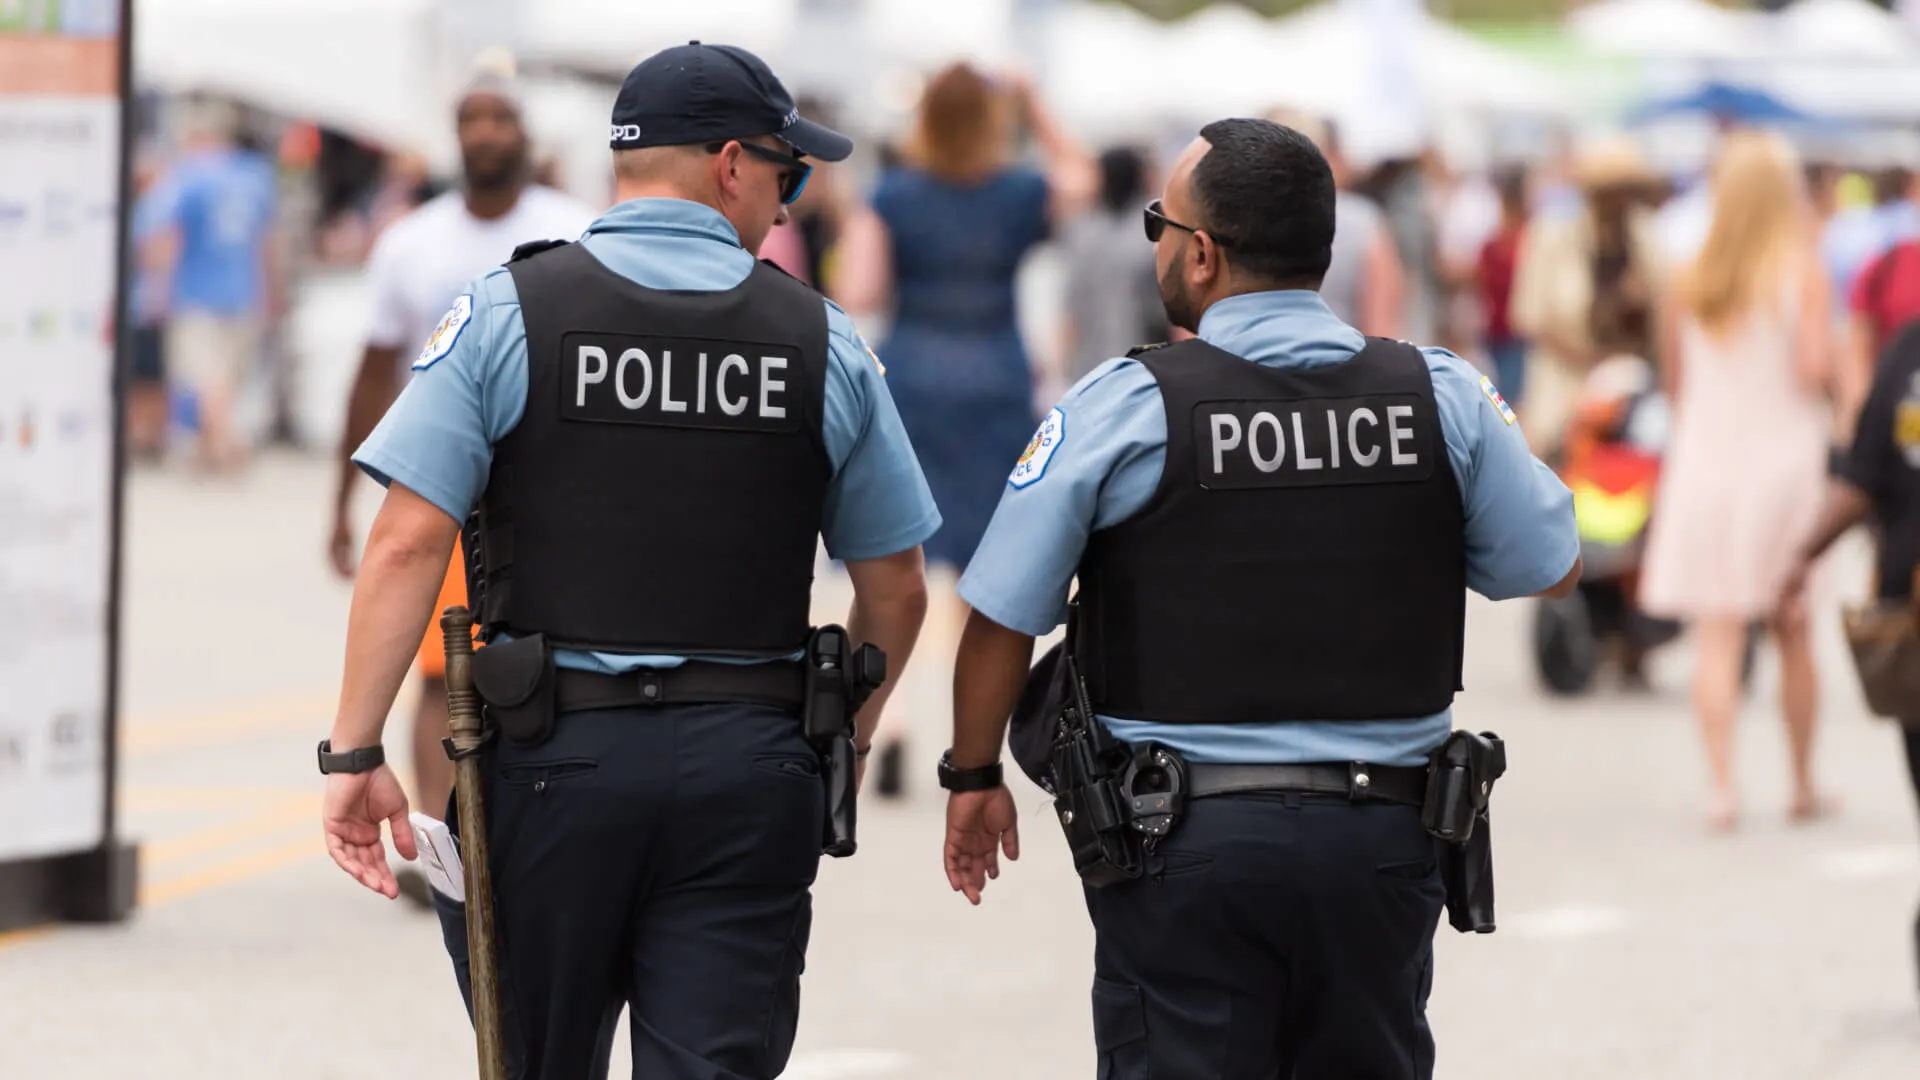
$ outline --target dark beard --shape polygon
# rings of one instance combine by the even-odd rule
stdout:
[[[463,162],[463,171],[466,188],[471,191],[486,193],[502,192],[517,187],[525,171],[523,159],[515,159],[490,169],[480,169]]]
[[[1197,310],[1186,282],[1177,272],[1182,262],[1184,247],[1170,264],[1167,272],[1158,279],[1158,289],[1170,326],[1196,334],[1200,314]]]

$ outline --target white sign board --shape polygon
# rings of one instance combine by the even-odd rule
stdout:
[[[111,560],[114,556],[115,424],[114,335],[121,152],[118,0],[0,0],[0,601],[0,861],[92,849],[103,841],[106,804]]]

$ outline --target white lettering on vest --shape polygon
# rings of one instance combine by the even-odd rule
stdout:
[[[1391,446],[1391,462],[1395,465],[1411,465],[1419,463],[1417,453],[1401,451],[1401,442],[1414,438],[1415,434],[1411,427],[1403,426],[1401,422],[1410,419],[1414,413],[1412,406],[1396,405],[1387,408],[1389,435]]]
[[[1324,463],[1321,459],[1308,455],[1301,413],[1295,411],[1292,415],[1292,426],[1294,435],[1296,468],[1302,471],[1323,469]]]
[[[749,373],[749,365],[745,358],[738,354],[730,354],[723,359],[718,370],[716,380],[716,399],[723,413],[729,416],[740,416],[746,409],[750,399],[744,396],[736,399],[729,399],[726,380],[729,371],[736,368],[743,376]]]
[[[1285,457],[1286,445],[1282,427],[1279,421],[1272,413],[1259,412],[1251,420],[1248,426],[1247,444],[1250,456],[1255,466],[1263,473],[1271,473],[1279,468]],[[1259,435],[1263,426],[1272,430],[1275,449],[1272,458],[1263,457],[1259,448]],[[1297,437],[1298,431],[1296,425],[1296,459],[1298,459],[1301,447]]]
[[[1334,469],[1340,468],[1340,441],[1337,414],[1330,409],[1326,414],[1329,432],[1329,447],[1330,467]]]
[[[585,407],[588,385],[601,383],[607,378],[609,359],[604,349],[596,346],[581,346],[578,351],[578,384],[576,394],[576,407]],[[593,367],[589,367],[589,360],[594,361]]]
[[[777,357],[761,356],[760,401],[759,415],[763,418],[780,419],[786,416],[785,406],[775,406],[770,404],[770,396],[775,391],[785,391],[785,380],[771,378],[770,372],[785,370],[789,361],[784,357]]]
[[[662,391],[661,408],[662,412],[686,413],[687,409],[686,400],[675,400],[671,398],[671,377],[672,363],[670,350],[663,350],[661,373]]]
[[[707,353],[703,351],[699,354],[696,384],[697,388],[696,399],[697,403],[695,410],[697,414],[704,415],[706,411],[707,381]]]
[[[616,392],[621,405],[628,410],[637,410],[645,404],[651,394],[652,374],[650,359],[644,351],[634,348],[622,352],[615,371]],[[628,363],[638,361],[642,375],[641,390],[637,396],[629,395],[626,388],[625,375]]]
[[[1224,456],[1226,452],[1239,446],[1242,436],[1240,420],[1232,414],[1216,413],[1211,415],[1213,454],[1213,472],[1217,475],[1224,472]]]
[[[1363,418],[1370,424],[1377,428],[1380,422],[1371,409],[1359,408],[1352,413],[1348,422],[1348,438],[1349,456],[1354,463],[1362,467],[1371,467],[1379,458],[1381,451],[1377,444],[1369,450],[1363,452],[1358,439],[1357,428]]]

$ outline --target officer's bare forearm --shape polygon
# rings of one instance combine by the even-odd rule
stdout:
[[[856,716],[855,745],[868,746],[891,692],[898,685],[912,653],[926,614],[928,602],[921,548],[915,548],[878,559],[849,561],[847,567],[855,589],[855,600],[848,618],[848,633],[855,643],[870,643],[885,652],[887,660],[887,678]]]
[[[398,362],[398,349],[369,345],[365,350],[349,398],[340,449],[340,470],[336,495],[336,509],[346,508],[357,470],[351,460],[353,453],[370,434],[397,396],[395,369]]]
[[[340,703],[331,735],[335,750],[351,749],[378,743],[386,718],[428,624],[458,531],[456,521],[407,488],[394,484],[374,522],[351,606]]]
[[[1034,637],[1002,626],[975,610],[969,614],[955,662],[954,683],[952,762],[958,768],[980,767],[998,761],[1008,721],[1031,665]]]

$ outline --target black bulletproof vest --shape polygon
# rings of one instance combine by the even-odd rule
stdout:
[[[825,307],[819,294],[763,263],[729,292],[649,290],[609,270],[576,243],[511,262],[527,337],[528,379],[524,418],[497,446],[480,512],[480,605],[486,632],[545,633],[560,645],[630,653],[785,654],[803,646],[808,632],[810,589],[830,467],[821,432],[828,347]]]
[[[1093,534],[1080,564],[1077,647],[1097,712],[1122,718],[1199,723],[1414,718],[1448,708],[1459,681],[1466,600],[1462,499],[1446,451],[1430,374],[1417,348],[1374,338],[1352,361],[1310,369],[1276,371],[1195,340],[1143,352],[1138,357],[1159,383],[1169,429],[1163,477],[1149,503],[1131,519]]]

